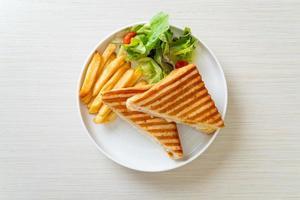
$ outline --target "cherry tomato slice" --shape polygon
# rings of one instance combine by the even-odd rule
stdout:
[[[185,66],[189,64],[187,61],[183,60],[180,60],[176,62],[175,67],[177,69]]]
[[[124,36],[123,40],[123,44],[130,44],[131,40],[131,37],[132,39],[135,35],[136,36],[137,33],[135,32],[129,32]]]

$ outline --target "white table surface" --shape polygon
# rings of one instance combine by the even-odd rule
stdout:
[[[55,199],[144,199],[229,199],[300,199],[300,58],[300,2],[296,0],[292,1],[222,1],[161,1],[125,1],[121,3],[114,0],[105,1],[97,0],[88,1],[76,0],[72,1],[2,0],[0,4],[0,192],[0,200],[24,199],[28,200]],[[136,21],[147,20],[160,9],[170,13],[171,22],[182,26],[187,25],[214,51],[223,66],[228,81],[229,91],[229,105],[226,120],[227,125],[215,142],[203,155],[187,166],[165,173],[142,173],[123,168],[104,157],[88,138],[81,124],[76,108],[76,88],[77,80],[85,58],[102,37],[119,27]]]

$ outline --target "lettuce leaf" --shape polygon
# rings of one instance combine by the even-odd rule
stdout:
[[[156,83],[163,79],[164,77],[163,71],[162,70],[158,64],[151,58],[149,57],[144,57],[146,58],[139,59],[138,62],[139,63],[138,68],[141,69],[142,72],[145,80],[149,83],[152,84],[152,83]]]
[[[143,27],[143,25],[141,24],[137,24],[139,25],[135,25],[131,27],[129,31],[132,32],[139,32],[137,31]]]
[[[162,50],[161,48],[157,48],[154,56],[154,60],[159,64],[163,72],[164,76],[168,75],[173,69],[173,66],[163,59],[163,55]]]
[[[147,51],[148,53],[156,46],[159,41],[160,36],[169,29],[168,15],[166,13],[160,12],[152,18],[150,22],[150,26],[151,32],[147,35],[148,39],[146,46]]]
[[[164,47],[164,52],[167,51],[165,52],[169,51],[166,55],[170,61],[174,64],[179,60],[183,60],[190,61],[192,60],[193,53],[196,46],[197,40],[196,38],[192,36],[190,28],[188,28],[186,27],[183,32],[183,35],[178,38],[174,38],[173,40],[169,45],[169,50]]]
[[[169,29],[169,30],[165,32],[165,33],[160,36],[161,44],[162,53],[165,58],[166,56],[169,52],[169,45],[172,41],[173,36],[173,32]]]
[[[123,45],[124,49],[126,50],[127,54],[129,60],[135,60],[146,56],[147,51],[145,46],[146,40],[146,39],[145,35],[138,35],[131,39],[131,43],[127,45]]]
[[[137,35],[133,38],[132,39],[130,44],[125,44],[123,45],[128,55],[128,59],[131,60],[135,60],[140,58],[145,57],[157,46],[160,41],[160,36],[170,29],[169,28],[168,16],[166,13],[160,12],[151,19],[149,23],[142,25],[138,25],[134,26],[129,30],[137,32]]]

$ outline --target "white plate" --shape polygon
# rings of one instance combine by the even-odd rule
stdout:
[[[203,134],[190,127],[183,125],[178,125],[181,140],[184,152],[184,159],[177,161],[170,159],[159,145],[155,143],[146,136],[140,133],[129,124],[123,121],[119,118],[115,121],[109,124],[103,125],[96,125],[92,120],[94,116],[89,114],[85,105],[83,105],[77,97],[78,107],[80,112],[80,116],[89,136],[94,142],[99,150],[110,159],[123,166],[136,170],[148,172],[154,172],[165,171],[177,168],[190,162],[203,153],[214,140],[219,133],[219,129],[212,135]],[[224,120],[227,106],[227,86],[224,74],[221,66],[211,50],[202,42],[198,38],[199,42],[196,49],[196,57],[194,62],[197,66],[207,87],[210,94],[214,100]],[[102,52],[109,42],[116,36],[121,36],[126,28],[132,25],[121,28],[102,40],[92,52],[85,63],[85,66],[81,73],[78,83],[78,92],[83,79],[87,64],[93,53],[96,49]],[[172,25],[172,32],[179,34],[182,30]]]

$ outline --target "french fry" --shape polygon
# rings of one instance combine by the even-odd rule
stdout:
[[[145,80],[141,80],[139,81],[134,85],[137,86],[141,86],[148,85],[148,84]]]
[[[114,44],[110,43],[106,48],[103,53],[102,55],[103,61],[103,65],[105,65],[109,58],[114,52],[115,51],[117,46]]]
[[[126,63],[120,67],[117,71],[110,79],[102,88],[101,90],[95,98],[89,109],[89,113],[93,114],[98,112],[102,105],[101,94],[102,92],[111,90],[115,85],[121,78],[126,71],[130,68],[130,65],[127,63]]]
[[[110,60],[111,57],[114,57],[115,59],[116,55],[115,51],[116,49],[116,45],[110,43],[103,52],[102,57],[102,62],[100,67],[100,71],[99,69],[97,76],[98,78],[102,72],[104,68],[109,62],[110,61],[111,61],[114,59]]]
[[[111,90],[122,77],[125,72],[131,67],[129,63],[124,63],[117,71],[109,80],[103,87],[100,92],[100,93],[106,91]]]
[[[96,77],[102,62],[102,60],[101,55],[97,52],[96,51],[92,58],[91,62],[89,63],[88,68],[86,72],[85,78],[83,82],[82,86],[80,90],[80,97],[83,97],[87,95],[87,94],[92,88],[96,80]]]
[[[83,98],[82,96],[81,101],[85,104],[87,104],[91,101],[92,97],[92,91],[89,91],[88,94],[86,94]]]
[[[100,109],[97,115],[94,119],[94,122],[97,123],[101,123],[105,121],[108,121],[108,118],[107,118],[111,112],[111,110],[107,105],[103,105]]]
[[[105,67],[102,73],[99,78],[95,84],[94,88],[93,89],[93,96],[99,95],[98,94],[102,88],[105,84],[110,78],[118,69],[125,61],[125,56],[120,56],[113,60],[110,64]]]
[[[128,82],[128,86],[132,86],[136,84],[136,82],[140,79],[142,75],[142,71],[140,69],[136,68],[134,71],[134,72],[131,78],[129,84]]]
[[[97,76],[97,80],[95,81],[96,83],[99,78],[101,74],[103,69],[108,65],[117,57],[115,52],[113,52],[110,57],[109,57],[103,67],[101,64],[100,68],[102,69],[97,71],[99,72]]]
[[[110,112],[110,114],[107,114],[109,115],[105,118],[100,118],[101,122],[100,120],[100,123],[104,123],[102,124],[107,123],[114,121],[115,120],[117,116],[114,112]]]
[[[132,79],[135,75],[135,70],[131,69],[128,69],[119,80],[113,88],[113,89],[117,89],[129,86],[131,86],[130,84],[133,82]],[[97,115],[94,119],[94,122],[97,123],[102,123],[103,121],[107,121],[107,117],[111,111],[111,109],[106,105],[102,105]]]
[[[106,121],[104,117],[99,115],[98,117],[98,115],[93,119],[94,123],[99,124],[101,124],[107,122],[107,119]]]
[[[114,89],[117,89],[129,86],[131,81],[131,79],[134,73],[134,70],[132,69],[128,69],[124,74],[122,77],[117,83],[114,87]]]
[[[108,64],[109,64],[117,57],[116,54],[117,53],[112,53],[110,57],[108,59],[104,65],[105,68]]]
[[[91,99],[87,105],[88,110],[91,106],[95,98],[96,97],[91,97]]]
[[[117,117],[116,113],[112,112],[111,112],[107,118],[108,122],[110,122],[114,121]]]

